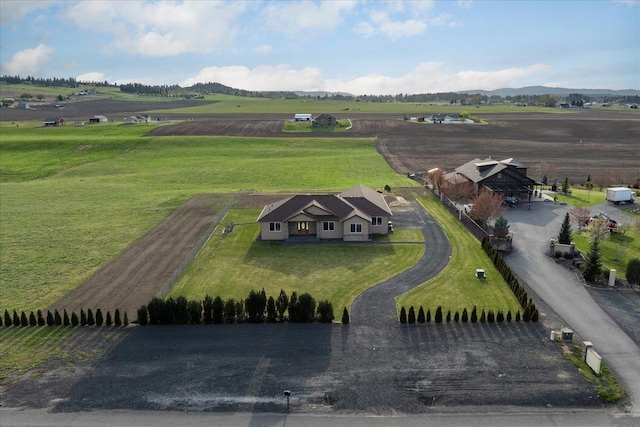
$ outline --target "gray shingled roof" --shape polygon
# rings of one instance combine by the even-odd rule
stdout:
[[[360,184],[338,195],[297,195],[266,205],[257,219],[258,222],[279,222],[286,221],[292,217],[301,213],[314,217],[320,217],[330,220],[338,220],[343,221],[355,215],[370,220],[372,216],[391,216],[391,212],[382,195]],[[305,211],[313,205],[329,212],[327,216],[316,216]]]

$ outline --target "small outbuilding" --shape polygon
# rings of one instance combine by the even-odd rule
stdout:
[[[95,116],[94,116],[89,119],[89,123],[95,123],[108,122],[108,118],[102,115],[97,115]]]
[[[61,118],[48,118],[44,120],[43,121],[43,126],[45,127],[56,126],[60,126],[64,125],[65,120],[64,119],[60,117]]]
[[[294,117],[294,121],[298,122],[301,121],[312,121],[313,119],[313,118],[312,114],[308,114],[304,113],[306,114],[295,114]]]

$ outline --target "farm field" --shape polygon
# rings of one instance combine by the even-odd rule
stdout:
[[[148,127],[113,126],[51,129],[19,129],[3,132],[0,190],[3,198],[0,205],[1,233],[0,298],[6,307],[19,310],[33,310],[47,307],[83,282],[194,195],[215,193],[340,190],[359,183],[375,188],[416,185],[411,181],[394,173],[375,151],[375,142],[370,139],[326,139],[320,146],[305,138],[278,139],[211,137],[143,137]]]
[[[626,176],[638,175],[634,154],[639,115],[623,111],[583,111],[561,114],[486,112],[487,126],[443,127],[404,122],[401,111],[340,113],[354,121],[354,131],[333,135],[286,135],[269,131],[270,122],[281,121],[299,110],[261,114],[232,114],[234,100],[216,100],[226,103],[219,116],[157,112],[164,119],[187,119],[179,125],[192,125],[177,133],[174,126],[117,126],[113,124],[55,129],[40,129],[37,121],[12,123],[3,110],[0,146],[0,258],[0,301],[12,308],[29,310],[49,306],[119,256],[196,195],[235,194],[244,201],[223,221],[250,222],[263,203],[293,192],[339,191],[359,182],[376,189],[416,186],[403,175],[418,168],[457,166],[477,156],[514,157],[535,169],[536,161],[553,162],[560,178],[566,174],[572,179],[609,170],[610,166],[591,162],[596,155],[616,155]],[[263,381],[270,395],[281,396],[282,375],[293,375],[303,391],[320,403],[330,389],[335,408],[347,410],[375,395],[375,402],[387,404],[390,390],[398,410],[425,408],[422,398],[438,397],[442,405],[520,404],[530,406],[598,406],[594,393],[572,366],[568,368],[540,324],[452,325],[398,331],[396,324],[388,324],[379,354],[372,357],[370,344],[380,332],[352,324],[349,329],[335,325],[309,339],[307,325],[275,325],[266,335],[261,325],[121,329],[75,328],[70,337],[57,328],[6,328],[0,338],[12,343],[8,361],[37,356],[17,368],[24,371],[45,361],[47,348],[58,355],[47,369],[36,371],[41,381],[25,376],[10,385],[8,395],[16,406],[48,402],[64,396],[60,408],[158,408],[129,396],[178,396],[162,409],[183,409],[184,383],[200,384],[204,371],[221,391],[237,390],[239,396],[257,396],[245,385]],[[291,292],[300,284],[321,285],[308,263],[299,272],[279,263],[251,241],[253,224],[246,224],[227,235],[216,235],[173,292],[199,296],[213,288],[235,295],[217,278],[218,270],[231,280],[242,271],[255,286],[238,291],[238,298],[277,274]],[[370,245],[375,260],[410,264],[418,245]],[[76,110],[79,118],[100,114],[103,105],[113,105],[114,118],[122,112],[144,112],[142,102],[86,102]],[[375,281],[402,265],[389,265],[383,270],[366,269],[366,278],[356,269],[331,272],[354,282]],[[440,292],[429,294],[430,281],[409,297],[427,308]],[[268,245],[282,256],[303,261],[302,248]],[[265,353],[246,354],[246,341],[270,350],[271,367],[264,367]],[[341,261],[363,262],[362,254],[345,253],[351,248],[335,245]],[[584,132],[598,141],[584,150],[569,144]],[[188,134],[205,122],[225,122],[226,135],[215,129]],[[352,298],[341,287],[346,281],[331,289],[334,306]],[[99,369],[73,357],[87,349],[84,360],[106,354]],[[168,373],[150,385],[149,367]],[[211,393],[208,382],[201,393],[186,392],[196,400]],[[226,261],[216,257],[222,249],[232,255]],[[288,348],[301,357],[292,358],[280,349]],[[399,230],[397,238],[417,239]],[[183,366],[196,366],[185,378]],[[496,381],[496,372],[506,372],[506,377]],[[87,404],[86,395],[101,396]],[[56,116],[48,111],[38,111],[43,117]],[[154,354],[157,364],[150,365],[149,354]],[[317,299],[327,298],[308,288]],[[134,375],[122,377],[123,367]],[[315,248],[304,249],[313,258]],[[265,274],[263,264],[274,265]],[[263,125],[251,127],[253,119]],[[224,261],[225,270],[215,268]]]

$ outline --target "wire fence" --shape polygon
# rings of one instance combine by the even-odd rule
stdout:
[[[173,287],[193,260],[199,253],[209,239],[235,202],[235,198],[232,198],[222,210],[215,216],[211,225],[206,232],[195,245],[194,247],[176,269],[173,274],[169,277],[155,296],[163,299],[172,289]]]
[[[467,229],[471,233],[480,241],[481,241],[490,234],[485,230],[465,213],[464,209],[460,209],[458,205],[452,200],[447,197],[437,189],[435,188],[431,189],[431,191],[434,195],[440,199],[443,206],[453,214]]]

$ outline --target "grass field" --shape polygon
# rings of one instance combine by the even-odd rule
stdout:
[[[374,244],[370,245],[338,244],[308,245],[287,245],[280,242],[256,242],[260,226],[254,222],[261,209],[237,209],[231,211],[224,221],[243,225],[236,226],[231,234],[223,234],[217,231],[174,288],[170,295],[202,300],[206,294],[223,298],[244,299],[250,291],[264,288],[268,296],[277,297],[282,288],[290,295],[294,290],[299,294],[308,292],[318,300],[327,299],[332,302],[337,317],[345,306],[349,308],[353,300],[363,291],[413,266],[424,253],[424,244]],[[402,230],[402,241],[423,242],[421,230]]]
[[[437,276],[397,298],[398,309],[404,306],[407,310],[412,305],[417,310],[420,305],[434,313],[438,305],[442,307],[444,314],[450,309],[453,315],[457,310],[461,313],[465,307],[470,313],[474,305],[478,307],[478,315],[482,309],[497,311],[501,310],[506,314],[509,309],[514,316],[517,310],[521,310],[517,300],[506,283],[482,249],[479,242],[441,204],[435,197],[420,197],[419,201],[422,205],[441,225],[450,241],[452,248],[452,254],[448,264]],[[484,268],[487,278],[482,280],[475,277],[475,268]]]
[[[609,239],[600,243],[600,251],[603,263],[604,270],[615,269],[618,277],[625,278],[627,265],[630,259],[640,257],[640,231],[632,226],[624,235],[620,234],[612,234]],[[588,207],[598,204],[605,203],[606,191],[576,189],[572,188],[570,196],[562,193],[556,193],[559,202],[564,202],[571,206]],[[578,249],[584,254],[588,254],[590,248],[590,244],[585,230],[580,231],[576,229],[575,224],[572,224],[573,228],[573,239]],[[629,209],[628,217],[623,220],[632,224],[640,215],[631,213],[631,209]],[[547,192],[548,195],[553,195],[554,193]],[[591,214],[594,215],[598,213],[592,211]]]
[[[320,142],[303,138],[283,139],[212,137],[144,137],[147,127],[114,126],[110,127],[6,129],[0,142],[1,160],[0,249],[0,299],[5,309],[32,310],[45,307],[82,282],[193,195],[204,193],[225,193],[249,190],[263,192],[319,190],[339,191],[359,183],[375,188],[411,186],[415,183],[395,173],[377,152],[373,139],[324,139]]]
[[[593,206],[593,205],[605,203],[606,199],[606,192],[595,189],[590,191],[584,189],[570,188],[571,194],[565,194],[561,192],[552,193],[551,191],[546,193],[553,198],[554,194],[559,202],[568,204],[572,206],[585,207]]]
[[[54,354],[60,354],[61,345],[73,332],[73,328],[64,326],[52,327],[12,327],[8,328],[3,326],[0,330],[0,340],[3,344],[0,348],[0,383],[4,382],[9,376],[25,372],[43,363]]]
[[[632,228],[624,234],[612,234],[608,240],[601,242],[599,246],[604,270],[616,269],[616,277],[626,278],[626,270],[628,262],[633,258],[640,258],[640,230]],[[585,231],[580,232],[574,231],[572,240],[575,242],[577,248],[586,256],[590,250],[590,242]]]
[[[352,113],[380,113],[409,114],[458,113],[466,111],[472,116],[482,113],[530,113],[539,112],[546,113],[569,114],[567,110],[539,107],[518,107],[511,105],[498,105],[482,106],[478,108],[471,106],[453,106],[446,103],[397,103],[365,102],[325,99],[285,99],[251,98],[226,95],[207,95],[204,100],[217,101],[211,104],[173,110],[151,111],[152,114],[163,113],[209,114],[232,113],[236,114],[255,113],[304,113],[308,112],[313,114],[326,113],[345,115]]]

